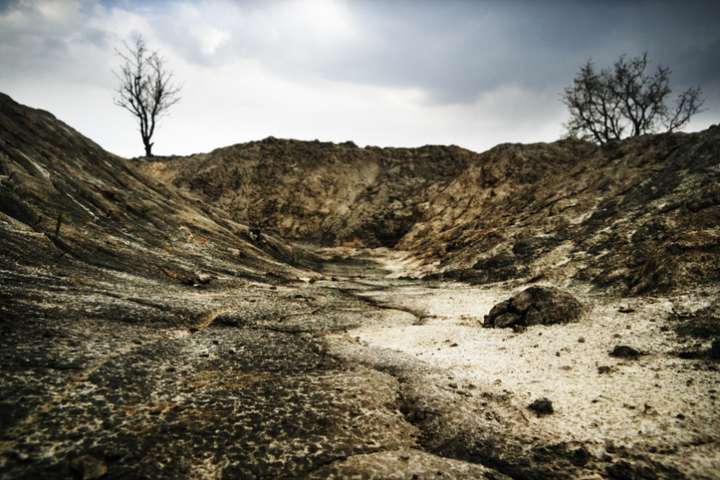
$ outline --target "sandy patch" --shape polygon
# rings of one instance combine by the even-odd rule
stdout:
[[[672,307],[670,299],[610,300],[576,293],[581,301],[594,307],[587,316],[575,324],[531,327],[521,334],[511,330],[481,328],[482,318],[494,304],[509,297],[512,291],[445,284],[432,288],[415,285],[362,293],[377,302],[409,307],[427,313],[422,324],[373,324],[352,330],[348,334],[371,348],[381,348],[408,354],[433,367],[444,370],[459,384],[469,383],[508,390],[519,408],[524,408],[535,398],[548,397],[553,403],[555,414],[539,418],[527,412],[534,429],[540,421],[543,433],[553,441],[576,441],[600,446],[617,445],[660,451],[675,452],[678,446],[691,448],[694,467],[701,471],[720,471],[720,455],[716,448],[703,447],[720,441],[720,419],[717,393],[720,388],[720,376],[717,369],[701,360],[680,359],[675,353],[682,348],[669,325],[668,315]],[[644,353],[638,360],[614,358],[608,354],[617,345],[629,345]],[[618,310],[630,304],[635,311],[622,313]]]

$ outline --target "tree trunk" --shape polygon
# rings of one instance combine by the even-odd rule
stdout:
[[[152,157],[152,149],[153,143],[148,140],[144,140],[145,152],[145,156],[148,157]]]

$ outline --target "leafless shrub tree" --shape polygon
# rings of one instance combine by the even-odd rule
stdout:
[[[670,69],[660,65],[654,73],[646,73],[648,65],[647,53],[629,60],[625,55],[621,56],[612,69],[603,69],[598,72],[591,60],[582,66],[573,81],[573,85],[565,89],[562,100],[569,108],[571,117],[567,125],[570,134],[602,144],[621,139],[627,136],[635,136],[656,132],[663,128],[668,132],[676,131],[688,123],[691,117],[700,111],[703,103],[700,88],[689,88],[680,94],[673,105],[668,105],[668,99],[672,91],[669,85]]]
[[[119,70],[115,72],[119,85],[116,91],[117,95],[114,100],[115,104],[129,111],[137,119],[146,157],[151,157],[153,144],[152,140],[159,118],[166,114],[168,110],[180,100],[180,87],[174,81],[173,74],[167,70],[164,59],[155,51],[149,50],[144,39],[141,35],[135,35],[130,43],[124,41],[122,49],[115,51],[123,62]]]

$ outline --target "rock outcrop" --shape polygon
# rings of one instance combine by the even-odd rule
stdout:
[[[551,287],[530,287],[507,300],[495,305],[484,319],[484,326],[498,328],[512,328],[517,331],[521,331],[531,325],[548,325],[574,322],[580,319],[584,311],[584,306],[570,294]]]

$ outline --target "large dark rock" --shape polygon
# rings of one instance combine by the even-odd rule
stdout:
[[[530,287],[511,298],[494,306],[484,320],[484,327],[506,328],[510,327],[518,331],[525,329],[527,326],[539,324],[544,325],[573,322],[578,320],[584,312],[584,306],[570,294],[553,287]]]

